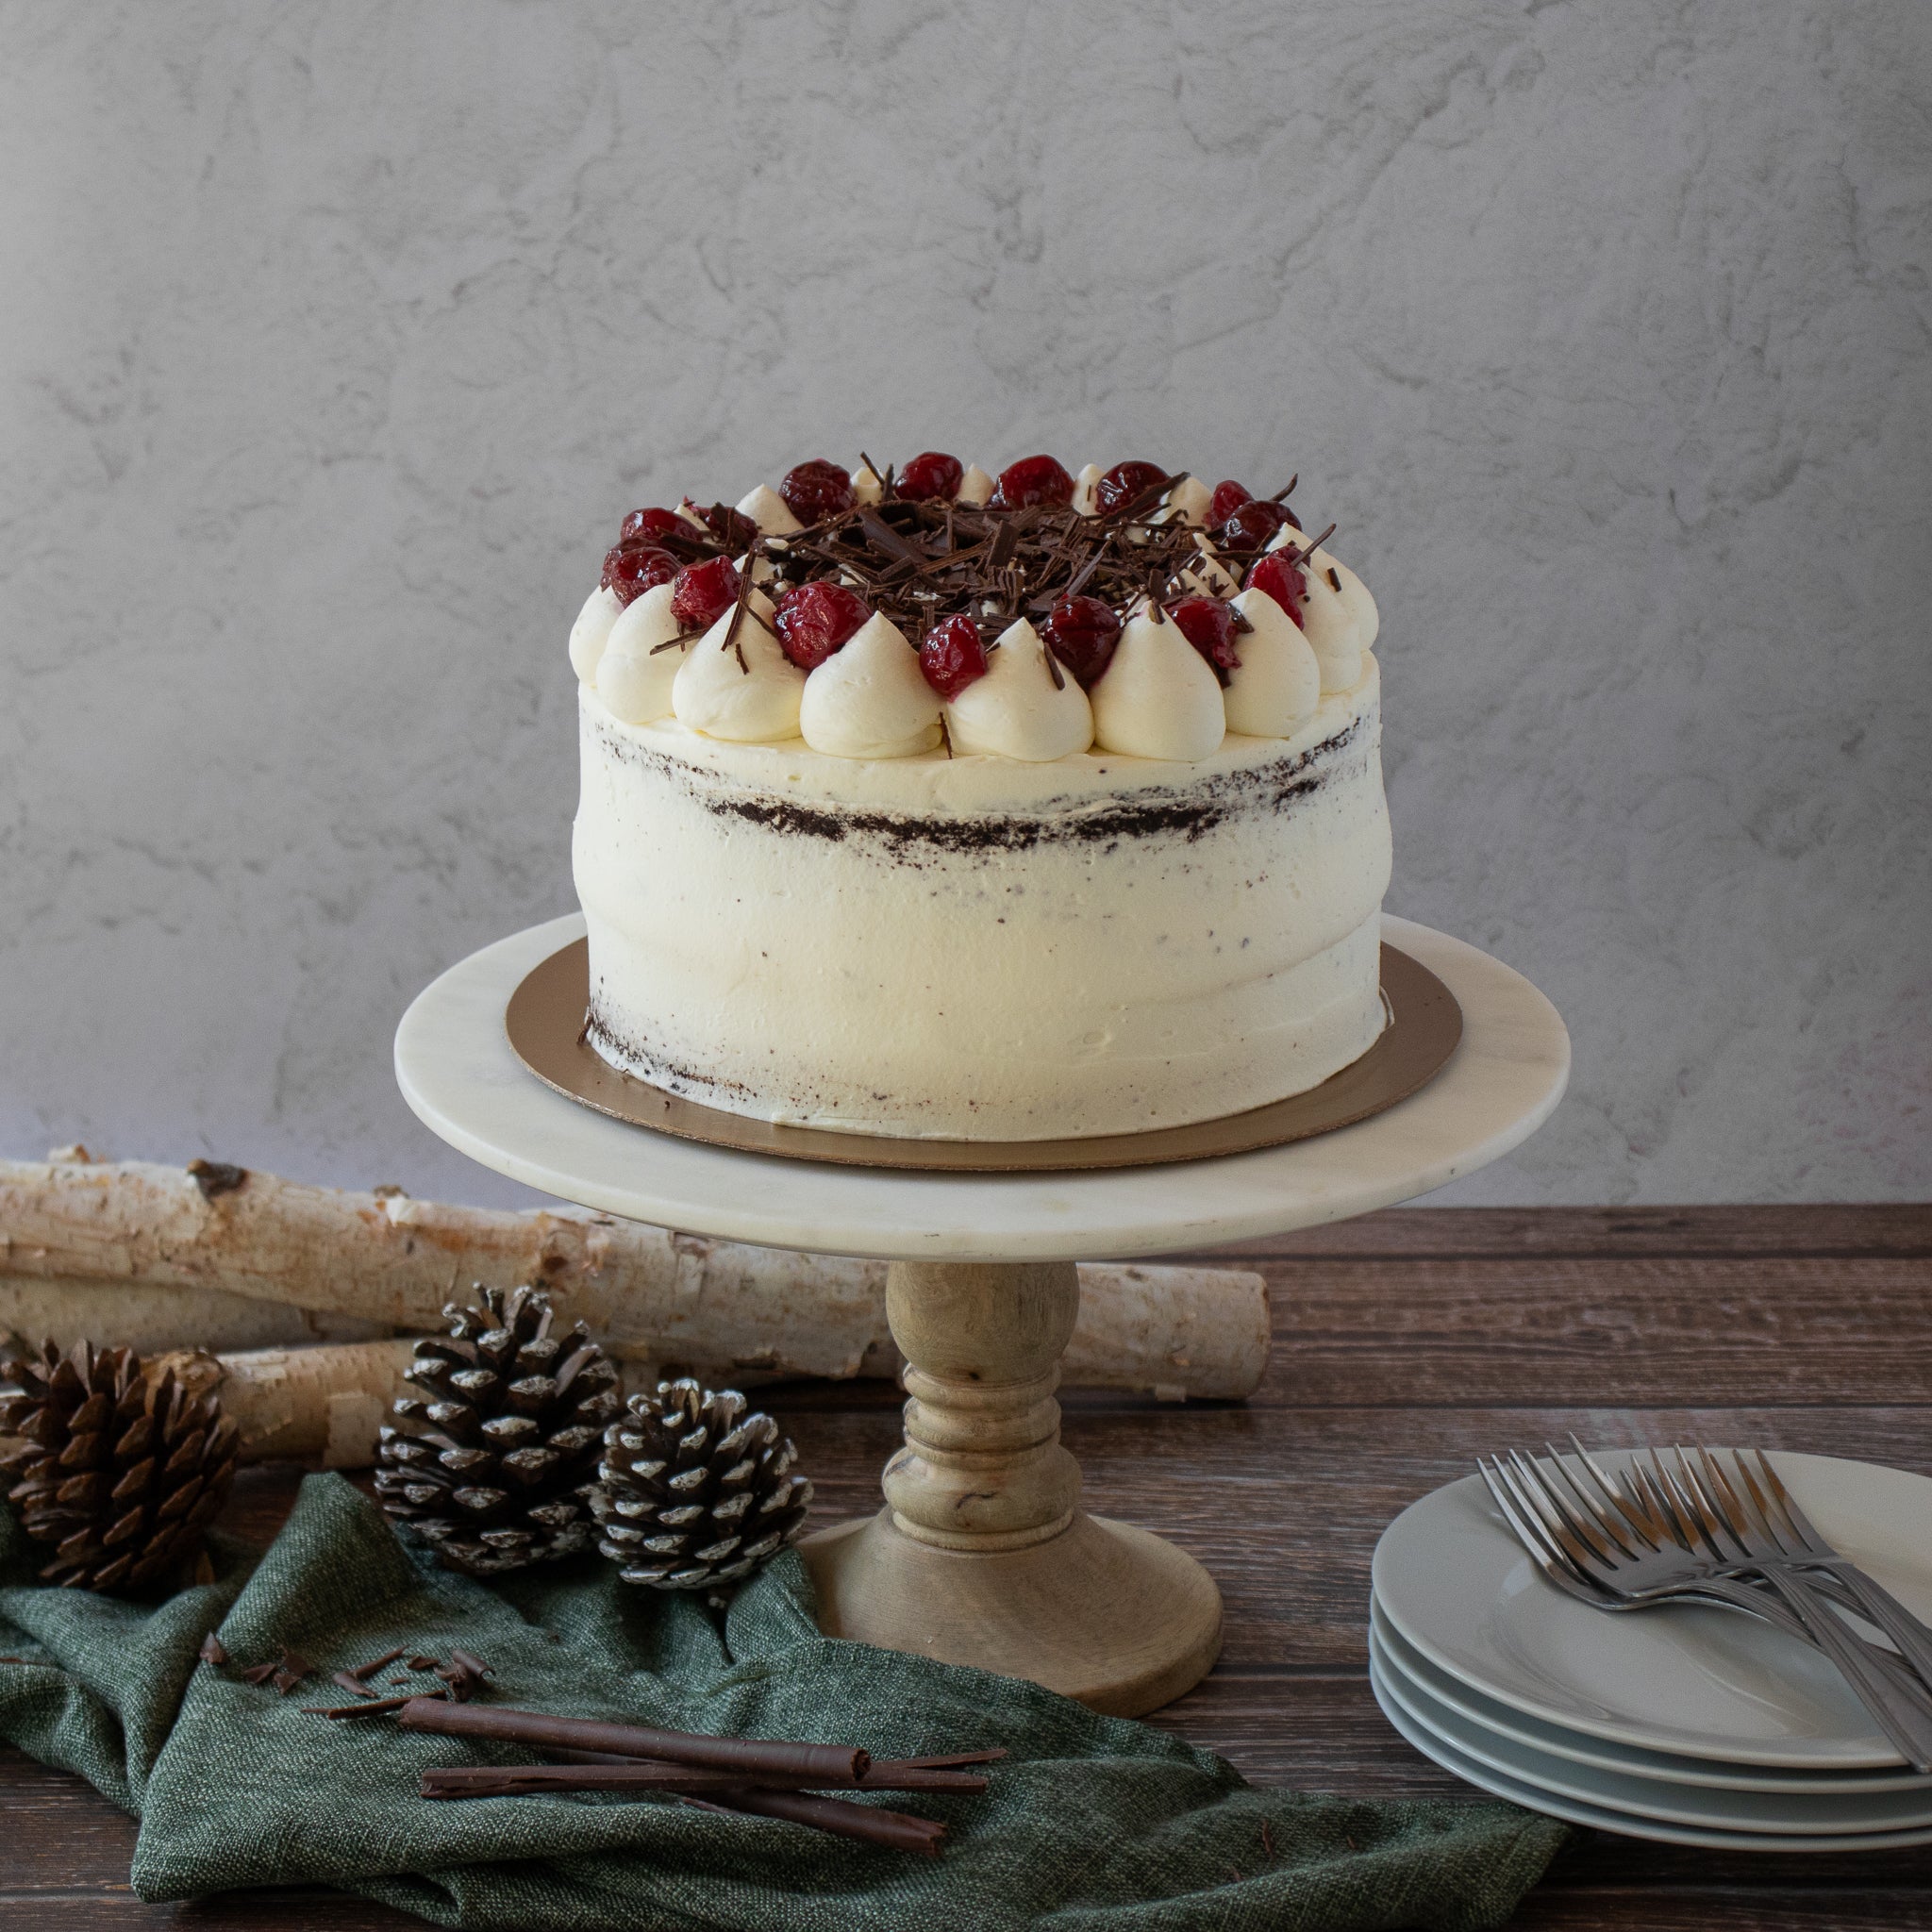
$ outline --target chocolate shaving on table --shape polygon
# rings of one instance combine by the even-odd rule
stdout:
[[[366,1682],[352,1671],[341,1670],[332,1673],[330,1681],[339,1687],[362,1699],[375,1701],[380,1693],[369,1688]]]
[[[240,1671],[239,1674],[244,1682],[258,1686],[266,1682],[282,1667],[282,1657],[278,1657],[271,1661],[248,1667]]]
[[[229,1660],[227,1652],[214,1632],[210,1631],[205,1637],[199,1649],[198,1655],[201,1660],[215,1666],[225,1665]]]
[[[453,1647],[451,1654],[451,1661],[480,1678],[495,1675],[493,1668],[479,1657],[464,1649]],[[570,1367],[558,1378],[559,1387],[566,1385],[573,1371]],[[592,1353],[587,1350],[582,1357],[573,1357],[573,1364]]]
[[[394,1696],[344,1707],[302,1707],[303,1713],[333,1720],[364,1718],[400,1711],[410,1703],[425,1701],[408,1696]]]
[[[553,1716],[542,1713],[420,1697],[405,1701],[398,1722],[404,1729],[525,1744],[541,1750],[558,1748],[611,1752],[625,1757],[650,1757],[744,1774],[797,1774],[827,1789],[858,1786],[870,1765],[869,1755],[858,1747],[704,1736],[653,1727]]]
[[[366,1684],[378,1672],[403,1656],[405,1647],[398,1647],[363,1664],[351,1667],[344,1673],[338,1674],[337,1681],[341,1681],[342,1675]]]
[[[410,1657],[408,1660],[408,1665],[410,1670],[416,1672],[432,1672],[441,1659],[433,1656],[419,1655]]]

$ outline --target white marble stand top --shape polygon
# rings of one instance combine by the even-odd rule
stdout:
[[[1087,1173],[997,1174],[920,1174],[805,1162],[717,1149],[610,1119],[547,1088],[515,1058],[502,1018],[510,993],[531,968],[585,929],[574,914],[503,939],[451,968],[416,998],[395,1035],[396,1075],[407,1102],[436,1134],[481,1163],[541,1191],[622,1217],[694,1233],[794,1249],[883,1258],[1018,1260],[1137,1257],[1207,1246],[1346,1218],[1429,1191],[1513,1150],[1552,1113],[1569,1078],[1569,1037],[1552,1004],[1519,974],[1460,941],[1391,916],[1384,919],[1385,938],[1421,960],[1451,987],[1462,1008],[1465,1030],[1453,1058],[1427,1087],[1383,1114],[1306,1141],[1221,1158]]]

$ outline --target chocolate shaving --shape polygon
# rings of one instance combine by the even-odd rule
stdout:
[[[400,1711],[412,1702],[424,1701],[405,1696],[396,1696],[344,1707],[303,1707],[303,1713],[333,1720],[364,1718]]]
[[[412,1657],[408,1659],[408,1669],[417,1672],[431,1672],[441,1660],[433,1656],[421,1655]]]
[[[473,1654],[461,1648],[453,1648],[451,1655],[452,1661],[479,1678],[495,1675],[493,1668]]]
[[[365,1683],[378,1672],[403,1656],[405,1647],[397,1647],[385,1654],[363,1664],[352,1667],[344,1673],[338,1674],[338,1680],[344,1675],[351,1679]]]
[[[858,1784],[869,1767],[869,1755],[856,1747],[703,1736],[646,1726],[550,1716],[542,1713],[419,1697],[406,1701],[399,1722],[404,1729],[521,1743],[541,1750],[558,1748],[608,1752],[626,1757],[655,1757],[707,1768],[736,1771],[742,1774],[774,1774],[808,1776],[816,1786],[849,1788]]]
[[[811,1826],[833,1834],[937,1857],[946,1834],[945,1824],[913,1815],[802,1792],[741,1789],[724,1800],[686,1796],[680,1801],[696,1808],[758,1815]]]
[[[279,1694],[286,1696],[313,1671],[313,1667],[307,1658],[294,1651],[284,1652],[279,1668],[274,1672],[272,1680]]]
[[[378,1694],[367,1686],[366,1682],[352,1671],[341,1670],[332,1674],[330,1681],[359,1698],[375,1700]]]
[[[1337,571],[1333,566],[1329,566],[1325,573],[1331,587],[1336,592],[1341,593],[1342,587]]]
[[[809,1778],[700,1768],[663,1760],[638,1759],[614,1763],[434,1767],[422,1773],[421,1794],[426,1798],[535,1794],[547,1791],[612,1791],[726,1792],[744,1788],[781,1790],[812,1788]],[[918,1791],[976,1796],[989,1789],[989,1779],[961,1770],[906,1770],[888,1779],[870,1773],[859,1789],[877,1791]]]
[[[229,1660],[227,1651],[211,1630],[205,1637],[199,1649],[198,1655],[201,1660],[218,1667],[225,1664]]]
[[[239,1674],[244,1682],[254,1685],[259,1685],[267,1681],[282,1667],[281,1658],[243,1669]]]
[[[210,1201],[222,1194],[242,1190],[248,1178],[248,1170],[237,1165],[196,1158],[187,1164],[186,1172],[194,1178],[204,1198]]]

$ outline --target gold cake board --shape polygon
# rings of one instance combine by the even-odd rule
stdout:
[[[1447,1063],[1462,1035],[1462,1013],[1450,988],[1418,960],[1386,942],[1381,946],[1381,990],[1389,1022],[1368,1053],[1311,1090],[1258,1108],[1200,1123],[1120,1135],[1023,1141],[964,1141],[897,1137],[775,1124],[703,1105],[614,1069],[587,1040],[588,941],[580,938],[547,957],[518,984],[505,1010],[505,1028],[515,1054],[546,1085],[587,1107],[629,1124],[733,1151],[882,1169],[985,1174],[1093,1170],[1200,1160],[1283,1145],[1369,1119],[1418,1091]]]

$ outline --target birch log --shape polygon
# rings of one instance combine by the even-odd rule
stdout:
[[[49,1162],[0,1162],[0,1324],[34,1338],[143,1341],[146,1346],[227,1349],[352,1336],[440,1329],[445,1302],[469,1298],[474,1283],[543,1285],[566,1321],[582,1319],[611,1354],[719,1379],[896,1374],[900,1363],[884,1319],[885,1263],[788,1253],[661,1230],[580,1209],[489,1210],[414,1201],[391,1189],[366,1193],[308,1187],[241,1169],[92,1162],[79,1149]],[[1082,1264],[1080,1321],[1068,1354],[1065,1380],[1176,1398],[1246,1396],[1258,1383],[1268,1357],[1268,1312],[1262,1278],[1241,1271]],[[247,1332],[249,1304],[274,1309],[277,1321],[331,1324],[304,1333]]]
[[[242,1462],[286,1459],[314,1462],[326,1469],[362,1468],[374,1464],[378,1427],[400,1390],[414,1344],[408,1337],[350,1344],[214,1354],[197,1350],[172,1351],[149,1358],[143,1369],[150,1379],[170,1371],[198,1393],[219,1386],[224,1413],[238,1424]],[[620,1365],[625,1394],[655,1383],[656,1371],[641,1363]]]

